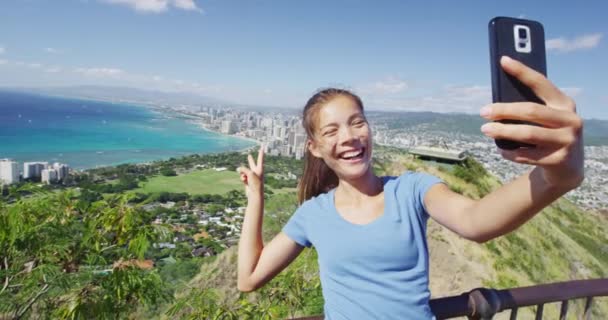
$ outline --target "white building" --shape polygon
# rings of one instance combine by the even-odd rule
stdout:
[[[291,147],[288,145],[281,145],[278,149],[279,155],[284,156],[286,157],[291,156]]]
[[[56,182],[58,180],[57,178],[58,174],[56,170],[51,168],[47,169],[42,170],[41,177],[41,181],[48,184]]]
[[[69,166],[65,164],[58,163],[54,163],[53,165],[53,169],[55,169],[57,173],[57,180],[63,180],[68,176],[69,172]]]
[[[300,160],[303,159],[305,152],[305,148],[303,145],[301,146],[296,147],[294,152],[295,158],[296,160]]]
[[[23,168],[23,178],[26,179],[37,178],[41,178],[42,170],[48,168],[48,162],[25,162]]]
[[[305,147],[307,136],[306,134],[299,134],[299,133],[294,135],[294,140],[292,146],[294,150],[301,147]]]
[[[0,184],[10,184],[15,183],[19,181],[19,174],[18,163],[9,159],[0,159]]]
[[[221,133],[226,134],[233,134],[237,132],[239,127],[239,123],[237,121],[229,120],[223,120],[221,124]]]

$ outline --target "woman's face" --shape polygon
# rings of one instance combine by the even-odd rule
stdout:
[[[313,139],[308,147],[315,157],[322,158],[325,162],[336,174],[341,179],[355,179],[365,175],[370,168],[372,150],[371,131],[362,110],[354,100],[347,96],[338,96],[325,105],[321,106],[316,115],[316,126]]]

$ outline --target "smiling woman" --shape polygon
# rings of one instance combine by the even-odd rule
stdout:
[[[532,113],[508,103],[490,105],[482,109],[481,116],[491,120],[506,118],[528,120],[533,115],[535,122],[548,125],[525,133],[514,124],[488,123],[481,128],[490,137],[500,137],[525,142],[534,141],[537,146],[534,150],[524,149],[503,151],[502,156],[511,161],[536,165],[534,169],[478,200],[473,200],[452,191],[438,178],[424,173],[406,172],[397,177],[377,177],[372,170],[372,134],[364,114],[362,100],[347,90],[330,88],[318,92],[308,100],[303,113],[303,124],[308,136],[304,172],[299,185],[299,207],[278,235],[266,245],[261,241],[264,200],[263,170],[264,154],[260,149],[257,162],[249,155],[249,168],[238,168],[245,186],[248,202],[239,243],[238,262],[238,288],[242,291],[251,291],[263,286],[294,260],[304,248],[314,246],[317,251],[326,319],[434,319],[429,303],[429,258],[426,236],[426,225],[429,217],[464,238],[477,242],[484,242],[512,231],[527,221],[543,208],[568,191],[578,186],[583,178],[582,121],[576,114],[573,101],[551,84],[546,78],[513,59],[503,59],[501,66],[508,73],[517,78],[542,96],[546,105],[541,113]],[[558,137],[549,133],[556,129],[554,119],[560,119],[558,130],[565,132]]]

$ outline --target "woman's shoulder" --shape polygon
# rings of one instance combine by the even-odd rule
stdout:
[[[330,196],[334,189],[333,189],[326,192],[322,193],[304,201],[298,208],[298,211],[317,211],[318,209],[322,209],[327,206],[329,202]]]
[[[383,181],[384,181],[385,189],[389,188],[398,189],[408,188],[409,189],[417,189],[424,186],[431,185],[442,182],[441,179],[429,173],[412,171],[407,170],[398,176],[388,176],[382,177]]]
[[[420,172],[407,170],[403,172],[398,176],[381,176],[385,184],[393,182],[393,183],[398,182],[410,182],[420,180],[433,179],[440,179],[435,176],[425,172]]]

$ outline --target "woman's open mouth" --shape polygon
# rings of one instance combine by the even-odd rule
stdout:
[[[343,160],[350,162],[356,162],[364,158],[365,152],[365,148],[359,148],[361,149],[357,149],[344,152],[340,153],[339,156],[340,159]]]

